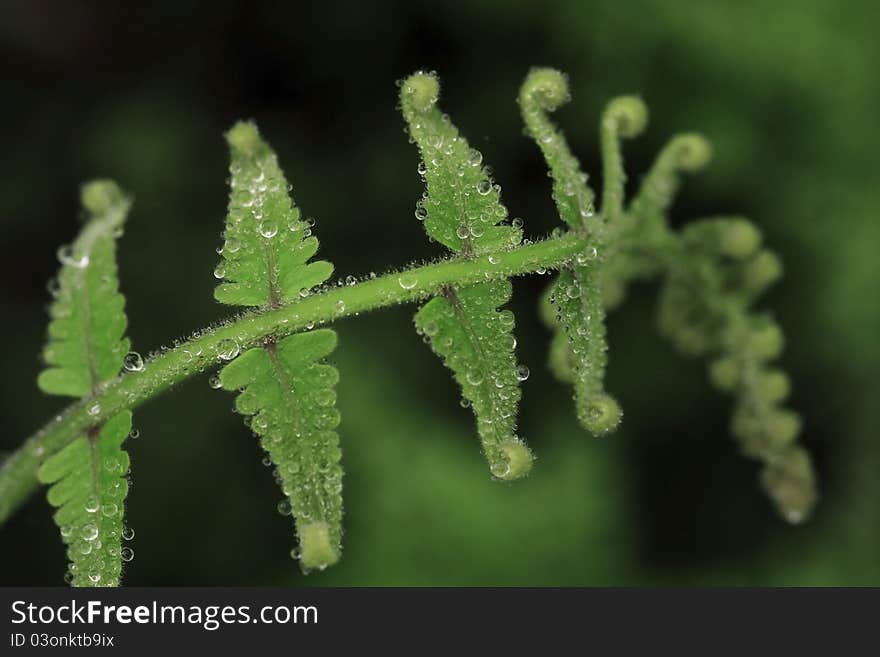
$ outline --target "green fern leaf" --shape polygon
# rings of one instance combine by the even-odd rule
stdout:
[[[604,381],[607,353],[604,306],[602,300],[601,274],[608,256],[605,249],[609,242],[610,220],[618,221],[622,206],[623,184],[622,159],[619,152],[619,136],[633,136],[643,129],[648,114],[639,99],[623,97],[611,102],[603,117],[602,132],[606,180],[602,214],[595,214],[593,192],[587,184],[588,176],[582,172],[563,135],[546,115],[571,99],[564,74],[552,69],[533,69],[521,87],[519,102],[527,130],[538,145],[549,167],[553,183],[553,197],[562,220],[572,229],[591,236],[594,245],[562,270],[551,288],[551,295],[558,312],[550,354],[551,368],[561,380],[573,382],[576,410],[582,426],[595,436],[607,433],[619,424],[621,412],[616,400],[604,391]],[[563,334],[567,337],[568,347],[564,346]]]
[[[113,182],[97,181],[83,186],[82,201],[89,216],[74,244],[59,250],[61,266],[54,301],[50,307],[49,341],[42,354],[49,366],[38,378],[38,387],[50,394],[78,397],[95,395],[104,383],[116,377],[125,364],[127,369],[140,369],[144,365],[137,354],[126,360],[130,342],[124,335],[127,323],[123,297],[118,291],[115,240],[121,233],[130,202]],[[121,547],[129,458],[120,446],[131,430],[131,412],[123,411],[102,425],[95,426],[45,462],[37,475],[41,482],[53,484],[48,493],[49,503],[59,508],[54,517],[68,550],[69,566],[68,577],[74,586],[115,586],[119,584],[122,561],[132,550]],[[98,414],[100,407],[95,405],[89,409]]]
[[[595,271],[585,267],[561,270],[553,288],[553,302],[558,310],[561,325],[567,336],[572,367],[572,383],[574,387],[577,413],[582,426],[595,435],[600,435],[614,429],[620,421],[621,412],[616,400],[604,392],[604,374],[607,362],[604,317],[600,290],[594,283]]]
[[[425,335],[432,348],[452,371],[461,388],[465,404],[471,406],[477,418],[478,433],[492,474],[499,479],[512,480],[526,475],[532,467],[532,454],[516,433],[516,413],[521,394],[519,383],[526,369],[517,367],[515,358],[514,317],[511,311],[498,309],[509,301],[512,291],[509,280],[460,288],[450,287],[422,307],[415,316],[416,329]],[[447,117],[438,110],[439,82],[434,74],[416,73],[401,84],[401,107],[412,138],[418,146],[422,159],[419,169],[426,182],[427,192],[417,205],[416,216],[423,220],[428,235],[464,257],[515,247],[523,238],[519,227],[499,224],[507,218],[507,210],[500,200],[500,187],[493,183],[478,151],[472,148]]]
[[[47,460],[40,468],[38,478],[43,483],[52,484],[48,494],[49,503],[58,508],[54,517],[66,545],[69,564],[68,578],[73,586],[119,586],[122,561],[129,561],[133,555],[131,548],[122,548],[123,528],[123,508],[128,489],[127,473],[129,466],[129,456],[121,447],[131,430],[132,413],[124,410],[103,425],[78,438]]]
[[[287,499],[278,509],[293,514],[299,541],[298,557],[304,570],[322,569],[338,561],[341,552],[342,486],[339,439],[335,430],[339,422],[334,387],[339,378],[336,368],[320,362],[334,351],[337,339],[331,328],[264,342],[263,346],[245,351],[221,371],[220,381],[225,390],[240,391],[236,404],[276,467],[277,478]],[[226,134],[231,150],[231,192],[222,253],[223,259],[214,275],[224,280],[215,290],[215,299],[226,304],[275,307],[299,298],[331,276],[333,266],[327,261],[308,262],[318,249],[318,240],[311,236],[311,223],[301,220],[300,212],[290,200],[288,184],[269,145],[261,139],[255,124],[240,122]]]
[[[239,122],[226,135],[232,154],[230,185],[231,189],[221,262],[215,270],[215,276],[223,281],[215,290],[215,299],[224,304],[246,306],[276,306],[299,298],[301,294],[326,281],[333,272],[333,265],[326,261],[307,262],[318,250],[318,240],[311,236],[310,222],[302,220],[300,210],[294,206],[288,193],[288,184],[278,164],[276,155],[261,138],[254,123]]]
[[[220,374],[224,389],[241,391],[236,401],[237,410],[248,417],[251,428],[261,437],[261,443],[276,467],[284,493],[290,500],[280,506],[286,514],[287,504],[294,517],[300,542],[300,559],[304,568],[323,568],[336,562],[340,556],[342,504],[341,499],[342,475],[338,433],[339,414],[335,407],[336,396],[334,388],[339,376],[335,367],[318,362],[334,351],[337,341],[335,332],[329,329],[320,329],[307,333],[294,335],[260,349],[251,349],[227,365]]]
[[[55,299],[50,307],[49,340],[42,354],[48,366],[38,377],[38,385],[45,393],[79,398],[94,393],[102,383],[118,375],[130,344],[124,336],[127,325],[123,297],[118,291],[115,239],[121,231],[131,203],[113,182],[97,181],[83,187],[82,200],[89,217],[76,240],[69,246],[62,247],[58,253],[61,266],[54,292]]]
[[[509,215],[500,198],[500,187],[494,184],[480,152],[472,148],[446,115],[442,114],[436,105],[439,94],[439,81],[434,74],[416,73],[403,82],[401,89],[401,107],[412,138],[418,146],[422,157],[418,170],[426,181],[427,193],[417,204],[416,216],[423,221],[428,235],[454,252],[470,255],[516,247],[521,241],[523,232],[517,227],[499,224]]]
[[[505,280],[455,290],[449,289],[444,296],[436,297],[423,306],[415,316],[416,327],[428,338],[433,350],[453,372],[465,398],[476,414],[478,431],[492,474],[499,479],[514,479],[524,476],[531,469],[532,457],[528,449],[516,436],[516,414],[521,395],[519,381],[525,370],[518,370],[514,354],[513,313],[508,310],[499,312],[498,308],[508,302],[512,293],[512,284]]]

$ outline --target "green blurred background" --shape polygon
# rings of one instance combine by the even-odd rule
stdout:
[[[197,377],[144,407],[134,416],[142,437],[130,443],[134,475],[128,509],[136,557],[125,572],[127,585],[244,584],[303,585],[880,584],[880,442],[878,438],[880,187],[877,183],[880,5],[875,2],[787,2],[625,1],[414,3],[103,2],[0,2],[0,139],[0,220],[2,224],[0,450],[11,450],[60,407],[34,386],[45,329],[46,282],[56,270],[55,249],[75,234],[79,183],[94,176],[113,176],[137,198],[119,254],[133,345],[145,354],[229,313],[212,301],[213,270],[225,208],[227,156],[221,134],[237,118],[254,118],[277,150],[300,206],[315,217],[323,253],[342,275],[378,272],[439,253],[412,215],[420,189],[416,152],[403,135],[394,82],[420,66],[438,70],[444,82],[443,107],[493,167],[512,215],[524,217],[531,236],[547,234],[556,224],[544,166],[534,145],[523,136],[514,96],[530,65],[553,65],[570,73],[574,100],[558,117],[586,170],[598,174],[597,121],[604,102],[617,93],[640,93],[652,111],[648,133],[625,148],[633,185],[667,138],[676,131],[701,130],[714,142],[717,156],[708,171],[688,181],[672,213],[675,223],[710,213],[737,212],[753,217],[787,264],[787,276],[764,300],[788,331],[784,363],[795,383],[792,405],[804,414],[804,441],[815,455],[823,497],[810,523],[792,528],[778,519],[756,486],[757,466],[740,457],[727,432],[729,402],[706,384],[703,362],[682,360],[654,332],[655,286],[640,286],[610,319],[610,387],[627,411],[623,426],[614,436],[592,440],[577,427],[567,393],[543,366],[548,337],[536,316],[536,302],[547,276],[517,280],[514,296],[520,359],[532,368],[521,409],[521,432],[540,457],[531,478],[515,485],[493,483],[479,452],[472,416],[461,408],[452,379],[413,331],[410,306],[339,322],[339,400],[346,472],[346,551],[339,566],[304,578],[290,557],[292,523],[274,510],[280,495],[255,440],[230,411],[233,399]],[[41,493],[0,530],[0,584],[61,584],[64,552]]]

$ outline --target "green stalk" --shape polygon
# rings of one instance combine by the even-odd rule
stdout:
[[[301,299],[280,308],[243,314],[214,328],[204,330],[196,337],[147,360],[143,371],[124,373],[104,386],[95,394],[74,403],[34,434],[0,466],[0,525],[4,522],[37,487],[36,473],[41,462],[64,447],[92,427],[100,425],[125,409],[134,409],[185,379],[232,359],[240,352],[260,344],[268,337],[279,338],[348,316],[380,308],[419,301],[437,294],[446,286],[458,287],[556,268],[589,247],[588,239],[572,233],[510,250],[482,255],[472,259],[456,258],[394,272],[347,286],[333,288]]]

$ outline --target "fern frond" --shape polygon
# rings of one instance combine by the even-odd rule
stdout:
[[[515,247],[522,241],[522,230],[509,225],[497,225],[507,219],[508,213],[500,198],[500,186],[493,183],[488,167],[484,166],[482,154],[470,146],[446,115],[442,114],[436,104],[439,96],[439,82],[435,75],[426,73],[415,73],[401,84],[401,108],[412,138],[418,146],[422,159],[418,169],[427,186],[427,194],[417,203],[416,216],[423,221],[428,235],[454,252],[467,256]]]
[[[612,101],[603,116],[601,130],[605,171],[605,186],[602,215],[595,215],[593,193],[576,157],[572,154],[564,136],[546,115],[570,100],[567,78],[555,69],[532,69],[521,87],[519,102],[528,133],[537,143],[549,167],[553,183],[553,197],[562,220],[573,229],[590,235],[593,245],[562,270],[551,288],[551,297],[558,310],[550,354],[551,368],[560,380],[573,383],[577,414],[582,426],[595,436],[615,429],[621,418],[620,406],[604,389],[604,376],[607,359],[607,349],[604,306],[602,301],[601,282],[611,236],[617,228],[622,210],[624,177],[619,145],[619,136],[634,136],[642,130],[647,120],[647,110],[638,98],[622,97]]]
[[[237,410],[248,417],[251,429],[261,437],[261,443],[275,466],[284,493],[288,498],[299,538],[299,557],[304,569],[323,568],[337,562],[341,552],[342,484],[341,453],[336,428],[341,417],[335,407],[336,395],[334,387],[339,378],[336,368],[319,362],[334,350],[337,340],[335,332],[329,329],[319,329],[311,332],[293,335],[259,349],[250,349],[221,370],[220,380],[226,390],[241,391],[236,401]]]
[[[521,394],[519,383],[525,370],[517,367],[515,356],[514,317],[510,310],[498,310],[511,298],[512,288],[508,280],[465,287],[447,287],[442,294],[425,304],[415,316],[416,327],[452,371],[477,419],[478,434],[492,474],[499,479],[512,480],[527,475],[534,457],[516,433],[516,413]],[[422,159],[419,168],[428,190],[417,205],[416,216],[423,220],[428,235],[464,257],[475,257],[487,251],[508,249],[517,246],[523,238],[519,226],[499,225],[509,214],[500,199],[500,187],[493,183],[479,151],[473,149],[437,105],[440,84],[434,74],[416,73],[401,83],[401,108],[412,138],[418,146]]]
[[[131,343],[124,335],[127,326],[124,297],[118,292],[115,240],[120,234],[131,203],[116,185],[109,181],[96,181],[83,186],[82,203],[89,216],[77,239],[70,245],[59,248],[58,257],[61,265],[54,291],[55,298],[50,308],[49,340],[42,354],[48,366],[38,377],[38,385],[45,393],[79,398],[93,394],[102,383],[118,375]]]
[[[341,552],[342,484],[339,438],[335,430],[339,422],[334,386],[338,380],[338,370],[322,362],[335,348],[337,340],[334,330],[323,329],[278,340],[272,338],[238,356],[221,371],[220,381],[225,390],[240,391],[235,407],[244,415],[275,466],[279,483],[288,499],[278,508],[293,514],[299,542],[299,552],[294,551],[304,569],[322,569],[338,561]],[[214,275],[224,280],[215,290],[216,300],[227,304],[276,307],[309,294],[309,289],[326,281],[334,267],[327,261],[308,262],[318,249],[318,240],[311,236],[311,223],[302,220],[288,193],[290,188],[271,148],[263,141],[253,123],[238,122],[226,135],[231,149],[231,192],[222,251],[223,259]]]
[[[38,378],[38,387],[50,394],[86,398],[97,394],[105,383],[116,377],[128,362],[133,370],[144,367],[139,355],[126,360],[130,342],[124,335],[127,324],[123,297],[118,290],[115,240],[119,236],[131,202],[115,184],[109,181],[96,181],[83,186],[82,202],[87,214],[86,222],[73,244],[59,250],[60,269],[54,301],[50,307],[49,341],[42,353],[49,367]],[[127,489],[128,455],[120,448],[131,429],[131,413],[123,410],[102,425],[95,425],[45,462],[37,473],[40,482],[53,484],[48,493],[49,503],[59,508],[54,517],[68,550],[69,566],[68,577],[74,586],[114,586],[119,585],[122,559],[131,549],[121,547],[124,506]],[[100,404],[89,405],[91,415],[100,414]]]
[[[519,383],[524,371],[518,370],[514,355],[513,314],[508,310],[499,312],[498,308],[508,302],[512,293],[512,286],[508,280],[456,289],[450,289],[442,296],[436,297],[423,306],[414,317],[417,329],[426,336],[432,349],[452,371],[461,388],[463,396],[474,410],[481,442],[492,473],[496,478],[511,480],[524,476],[531,468],[532,458],[528,448],[516,437],[516,414],[521,395]]]
[[[127,473],[129,468],[129,456],[121,447],[131,430],[132,413],[124,410],[103,425],[78,438],[48,459],[40,468],[38,475],[40,482],[52,485],[48,492],[48,500],[52,506],[58,507],[54,517],[67,548],[67,555],[70,562],[67,578],[73,586],[119,586],[122,561],[129,561],[133,555],[131,548],[122,548],[124,502],[128,491]]]
[[[215,299],[224,304],[244,306],[277,306],[294,300],[328,279],[334,270],[332,264],[326,261],[307,262],[318,250],[318,239],[311,236],[311,223],[302,219],[300,210],[292,203],[287,182],[278,164],[276,155],[260,136],[255,125],[249,122],[239,122],[226,135],[232,154],[230,185],[231,189],[221,262],[215,270],[215,276],[222,281],[215,290]]]
[[[741,218],[713,218],[691,223],[682,232],[682,250],[671,264],[660,297],[660,328],[683,353],[694,355],[714,354],[709,373],[713,384],[736,399],[731,429],[744,454],[763,463],[762,484],[781,514],[792,523],[800,522],[807,516],[817,499],[815,477],[808,454],[795,443],[801,424],[797,415],[781,406],[789,394],[790,384],[785,373],[767,364],[782,353],[783,337],[778,325],[770,317],[749,311],[754,298],[782,272],[778,259],[767,251],[760,249],[761,235],[751,223]]]
[[[595,195],[587,183],[588,177],[581,169],[578,160],[571,152],[564,136],[548,117],[547,112],[553,112],[570,100],[569,86],[565,75],[555,69],[545,68],[536,68],[529,73],[520,89],[519,100],[521,112],[527,131],[539,147],[549,167],[553,183],[552,195],[561,218],[572,229],[585,231],[593,237],[601,236],[602,221],[595,214]]]

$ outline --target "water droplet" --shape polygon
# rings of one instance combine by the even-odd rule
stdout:
[[[483,179],[478,183],[477,188],[477,192],[481,195],[485,195],[489,194],[492,189],[491,182],[487,179]]]
[[[279,501],[277,505],[277,510],[280,515],[287,516],[291,515],[292,511],[291,505],[289,499],[284,499]]]
[[[225,266],[222,262],[215,267],[213,273],[214,277],[220,280],[224,279],[226,274]]]
[[[119,509],[117,505],[113,503],[109,503],[103,505],[101,510],[103,515],[107,517],[113,517],[117,515]]]
[[[475,149],[471,149],[469,154],[468,163],[472,166],[478,166],[482,163],[483,157],[479,151]]]
[[[123,365],[125,371],[132,372],[138,372],[143,371],[145,366],[143,359],[139,353],[131,350],[124,358]]]
[[[482,373],[479,370],[473,369],[467,372],[466,377],[467,382],[472,385],[478,385],[482,383],[483,379]]]
[[[423,176],[426,174],[427,170],[427,166],[425,162],[424,161],[420,161],[418,165],[417,170],[418,174]]]
[[[64,245],[57,250],[57,258],[61,264],[73,267],[79,269],[83,269],[89,265],[89,255],[87,254],[77,257],[74,255],[72,247],[68,245]]]
[[[336,302],[336,312],[340,314],[345,312],[345,307],[346,309],[345,302],[341,299]]]
[[[270,219],[267,219],[261,222],[258,229],[260,233],[264,238],[269,239],[273,238],[278,232],[278,227],[276,222]]]
[[[100,506],[99,502],[97,498],[92,496],[87,499],[85,506],[85,511],[89,513],[96,513]]]
[[[462,408],[469,408],[471,405],[471,401],[466,398],[462,397],[459,403]]]
[[[101,573],[97,572],[93,572],[88,575],[88,577],[91,583],[96,584],[97,584],[101,581],[102,577]]]
[[[514,228],[522,228],[524,223],[522,218],[516,217],[512,219],[511,224]]]
[[[90,542],[96,540],[99,534],[98,527],[92,523],[88,523],[83,526],[81,531],[81,535],[83,539]]]
[[[414,214],[417,220],[424,221],[428,216],[428,211],[422,206],[418,206],[415,210]]]
[[[210,387],[213,389],[221,389],[222,385],[221,377],[215,374],[210,377],[208,382]]]
[[[47,283],[46,288],[49,293],[53,298],[57,298],[60,291],[60,284],[56,278],[51,278]]]
[[[398,278],[398,282],[401,288],[408,290],[415,288],[417,284],[417,279],[414,275],[410,274],[403,274]]]
[[[120,555],[123,562],[131,562],[134,557],[134,550],[127,546],[122,548]]]
[[[230,361],[239,355],[241,348],[237,341],[231,338],[227,338],[220,341],[217,347],[217,354],[220,359],[226,361]]]
[[[356,284],[357,282],[357,278],[351,275],[348,275],[345,280],[345,284],[348,286],[352,286]]]
[[[129,527],[124,527],[122,531],[122,538],[127,541],[133,540],[135,534],[134,530]]]
[[[522,382],[528,379],[530,374],[529,368],[525,365],[519,365],[516,370],[516,375],[518,380]]]
[[[502,478],[508,475],[510,471],[510,465],[508,461],[504,460],[500,460],[492,463],[490,467],[491,472],[495,477]]]
[[[101,412],[101,408],[100,404],[96,402],[91,406],[88,409],[88,414],[91,416],[96,416]]]
[[[302,298],[305,298],[309,296],[310,292],[311,291],[307,288],[301,288],[299,292],[299,296]]]

